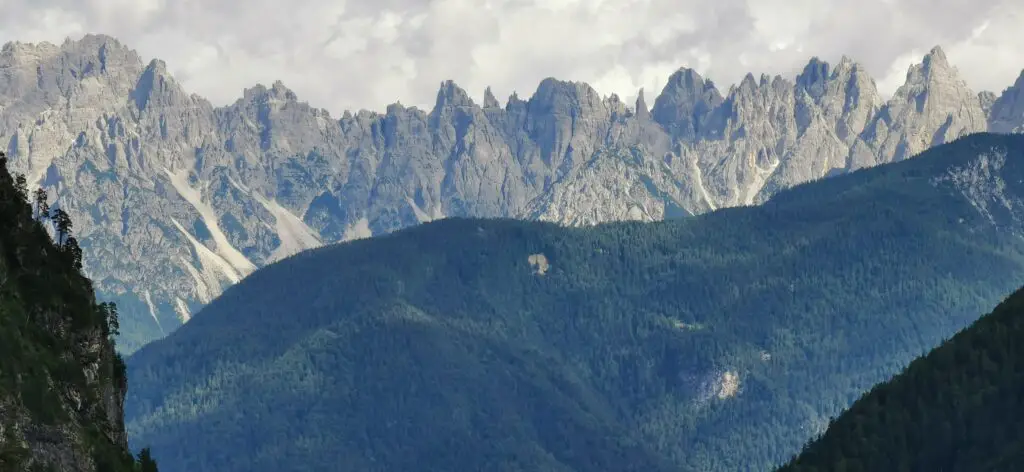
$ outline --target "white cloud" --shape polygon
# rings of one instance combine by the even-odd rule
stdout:
[[[431,108],[439,82],[451,78],[479,99],[488,84],[500,98],[516,91],[528,97],[544,77],[588,81],[603,94],[617,93],[628,101],[644,86],[650,103],[676,67],[693,67],[725,89],[749,72],[794,76],[813,54],[834,62],[844,53],[864,64],[887,95],[902,82],[909,65],[938,43],[974,89],[998,92],[1012,83],[1024,66],[1024,29],[1024,3],[1015,0],[539,0],[248,0],[5,0],[0,26],[0,41],[59,42],[91,32],[111,34],[138,51],[144,59],[161,58],[190,92],[200,93],[219,105],[235,101],[245,87],[280,79],[304,100],[337,114],[344,109],[366,108],[380,110],[394,101]]]

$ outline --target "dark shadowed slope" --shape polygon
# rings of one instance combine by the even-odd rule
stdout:
[[[1020,236],[1024,165],[1024,136],[975,135],[932,150],[915,159],[798,187],[759,207],[732,209],[672,222],[568,229],[542,223],[449,219],[378,238],[308,251],[254,273],[173,335],[138,352],[128,362],[133,385],[128,403],[129,431],[139,444],[149,444],[168,471],[499,470],[656,470],[665,459],[678,470],[768,470],[790,456],[860,394],[970,322],[1024,280],[1024,240]]]
[[[831,424],[824,436],[808,446],[798,458],[779,472],[854,471],[898,471],[998,472],[1024,470],[1024,395],[1024,297],[1024,290],[1018,290],[986,316],[927,355],[915,361],[898,377],[873,389]]]

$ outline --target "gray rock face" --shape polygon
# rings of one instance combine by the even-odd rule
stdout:
[[[94,35],[59,45],[9,43],[0,54],[0,132],[16,170],[28,174],[31,185],[43,185],[72,216],[85,254],[85,266],[101,294],[120,303],[124,347],[129,351],[174,329],[226,288],[257,268],[309,247],[381,234],[445,216],[537,218],[577,226],[616,220],[655,220],[762,202],[781,189],[810,180],[912,156],[923,149],[976,130],[1020,130],[1024,119],[1023,79],[998,97],[970,92],[938,47],[908,72],[907,83],[886,103],[862,67],[845,57],[835,67],[814,58],[796,79],[750,75],[723,95],[713,84],[688,68],[674,73],[649,111],[642,94],[632,109],[614,96],[603,98],[587,84],[545,79],[527,101],[513,94],[503,108],[488,88],[482,107],[452,81],[442,83],[431,112],[393,104],[382,114],[362,110],[336,118],[301,101],[281,83],[247,89],[236,103],[218,108],[181,88],[158,59],[145,64],[135,52],[109,37]]]
[[[1024,132],[1024,70],[1014,84],[1004,91],[1001,96],[993,101],[988,119],[990,131],[1004,133],[1019,133]]]
[[[942,49],[937,46],[925,57],[923,63],[909,68],[906,82],[869,125],[865,141],[874,151],[880,162],[895,161],[908,158],[932,146],[944,143],[966,134],[987,129],[987,120],[979,96],[969,90],[965,82],[959,78],[956,69],[949,64]]]
[[[128,450],[128,441],[124,423],[124,402],[128,385],[112,382],[107,371],[111,365],[109,357],[113,352],[104,334],[98,331],[83,334],[83,341],[71,351],[62,354],[86,361],[81,365],[86,383],[75,386],[66,379],[45,377],[40,380],[54,384],[59,400],[60,421],[44,421],[24,407],[25,399],[0,394],[0,451],[19,449],[26,451],[25,470],[58,470],[64,472],[85,472],[97,470],[96,459],[91,456],[87,439],[83,433],[89,428],[99,428],[111,442],[123,450]],[[0,460],[0,466],[5,466],[6,462]]]

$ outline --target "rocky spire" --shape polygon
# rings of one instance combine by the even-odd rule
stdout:
[[[485,108],[501,108],[499,103],[494,95],[490,86],[485,88],[483,106]]]
[[[642,120],[646,120],[650,119],[651,115],[647,105],[645,101],[644,93],[644,89],[640,87],[637,97],[635,107],[635,113],[637,118]]]
[[[824,61],[815,56],[809,62],[800,74],[796,77],[796,85],[801,88],[807,91],[813,98],[818,99],[825,94],[827,82],[830,77],[830,65]]]
[[[987,116],[990,114],[992,107],[998,98],[998,97],[995,93],[988,91],[979,92],[978,97],[981,104],[982,109]]]
[[[465,90],[460,87],[451,80],[447,80],[441,83],[436,99],[435,110],[447,107],[456,107],[473,106],[474,103]]]
[[[923,59],[923,65],[927,68],[931,68],[935,67],[940,68],[947,68],[951,67],[944,51],[941,46],[935,45]]]
[[[909,67],[905,84],[900,87],[879,115],[889,117],[885,122],[876,122],[867,138],[883,161],[907,159],[932,146],[953,140],[962,135],[987,130],[987,120],[978,97],[960,77],[956,68],[950,65],[942,48],[936,45],[923,59],[922,63]],[[881,131],[878,126],[888,127],[887,131]]]
[[[990,131],[1002,133],[1019,132],[1024,132],[1024,72],[1023,70],[1014,85],[1008,88],[993,102],[988,120]]]
[[[684,140],[692,140],[696,138],[701,122],[711,111],[722,103],[723,97],[710,81],[705,79],[693,69],[687,68],[681,68],[672,75],[660,94],[656,99],[651,112],[653,119],[664,127],[670,133]]]

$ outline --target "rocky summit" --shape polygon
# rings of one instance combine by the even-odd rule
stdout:
[[[1024,131],[1024,76],[1000,95],[972,92],[938,47],[909,69],[905,84],[886,102],[862,66],[845,57],[835,66],[814,58],[795,79],[750,75],[724,92],[691,68],[675,72],[649,109],[642,92],[632,107],[615,96],[603,97],[588,84],[544,79],[528,100],[513,94],[503,107],[488,89],[480,105],[452,81],[442,82],[432,111],[392,104],[382,113],[360,111],[337,118],[302,101],[280,82],[248,88],[237,102],[221,108],[181,88],[160,60],[144,62],[135,51],[108,36],[90,35],[60,45],[7,43],[0,54],[0,131],[15,171],[27,174],[30,186],[45,186],[57,206],[72,214],[84,253],[84,265],[102,297],[119,302],[122,315],[122,347],[128,352],[173,330],[209,301],[254,270],[308,248],[385,233],[445,216],[516,217],[581,226],[616,220],[658,220],[762,202],[780,190],[807,181],[910,157],[928,148],[976,131]]]

